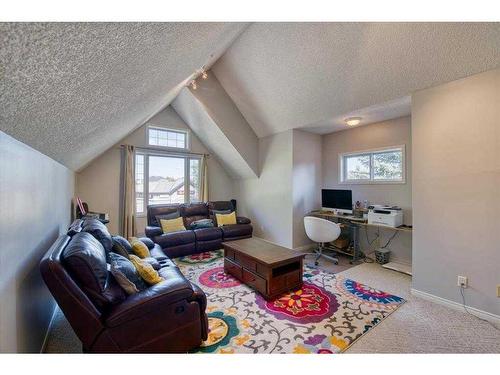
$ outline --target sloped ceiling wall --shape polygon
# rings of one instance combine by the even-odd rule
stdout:
[[[132,131],[171,102],[182,87],[182,83],[197,69],[214,62],[244,29],[247,24],[197,23],[23,23],[5,24],[0,24],[0,129],[74,170],[78,170]]]
[[[454,80],[500,66],[500,23],[255,23],[248,27],[215,65],[213,69],[218,79],[259,137],[265,136],[294,128],[308,128],[323,129],[338,116],[363,108],[405,97],[416,90]]]
[[[171,105],[182,119],[189,125],[192,130],[204,143],[211,153],[216,155],[220,161],[230,173],[233,178],[251,178],[259,176],[258,153],[258,138],[231,99],[214,76],[210,70],[207,80],[198,80],[198,88],[194,90],[185,87]]]

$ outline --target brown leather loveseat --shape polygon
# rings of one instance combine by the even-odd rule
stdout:
[[[165,256],[159,247],[147,238],[143,239],[153,255],[158,257],[152,260],[159,273],[166,280],[131,295],[127,295],[108,270],[107,255],[112,250],[113,240],[105,226],[95,220],[76,220],[65,235],[61,235],[41,260],[40,267],[43,279],[72,327],[82,343],[84,352],[106,353],[123,352],[186,352],[197,347],[207,338],[208,322],[206,312],[206,296],[199,287],[189,282],[170,259]]]

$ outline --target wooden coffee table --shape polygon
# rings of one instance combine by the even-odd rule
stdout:
[[[299,252],[288,249],[257,238],[250,238],[223,243],[224,251],[224,267],[225,271],[259,292],[267,299],[271,299],[290,290],[298,288],[302,286],[303,263],[304,254]]]

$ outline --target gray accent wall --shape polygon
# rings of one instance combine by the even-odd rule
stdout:
[[[500,201],[499,197],[500,177],[500,68],[436,87],[416,92],[412,97],[413,180],[413,220],[414,224],[413,247],[413,288],[420,291],[458,303],[462,303],[460,290],[457,286],[457,275],[463,275],[469,278],[469,287],[465,291],[466,305],[500,316],[500,300],[496,295],[496,288],[500,283]]]
[[[411,117],[403,117],[368,125],[356,127],[323,136],[323,160],[322,164],[323,172],[323,188],[332,189],[347,189],[352,190],[353,202],[367,200],[372,204],[389,204],[401,206],[404,211],[404,224],[412,224],[412,160]],[[348,152],[354,152],[399,145],[405,145],[406,179],[405,184],[345,184],[340,182],[340,172],[339,155]],[[411,264],[412,257],[411,235],[405,232],[401,232],[393,239],[388,247],[391,252],[391,260]],[[393,234],[393,230],[384,229],[364,228],[360,234],[360,247],[366,253],[373,251],[367,241],[373,241],[378,233],[380,237],[380,244],[384,246]]]
[[[37,352],[41,350],[45,335],[51,319],[55,303],[41,277],[38,266],[41,258],[61,233],[65,231],[71,220],[71,204],[74,188],[74,173],[59,163],[0,131],[0,296],[0,352]]]

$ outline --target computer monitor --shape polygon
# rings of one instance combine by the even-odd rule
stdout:
[[[324,189],[322,189],[322,209],[327,210],[333,210],[335,209],[343,213],[352,213],[352,191],[350,190]]]

